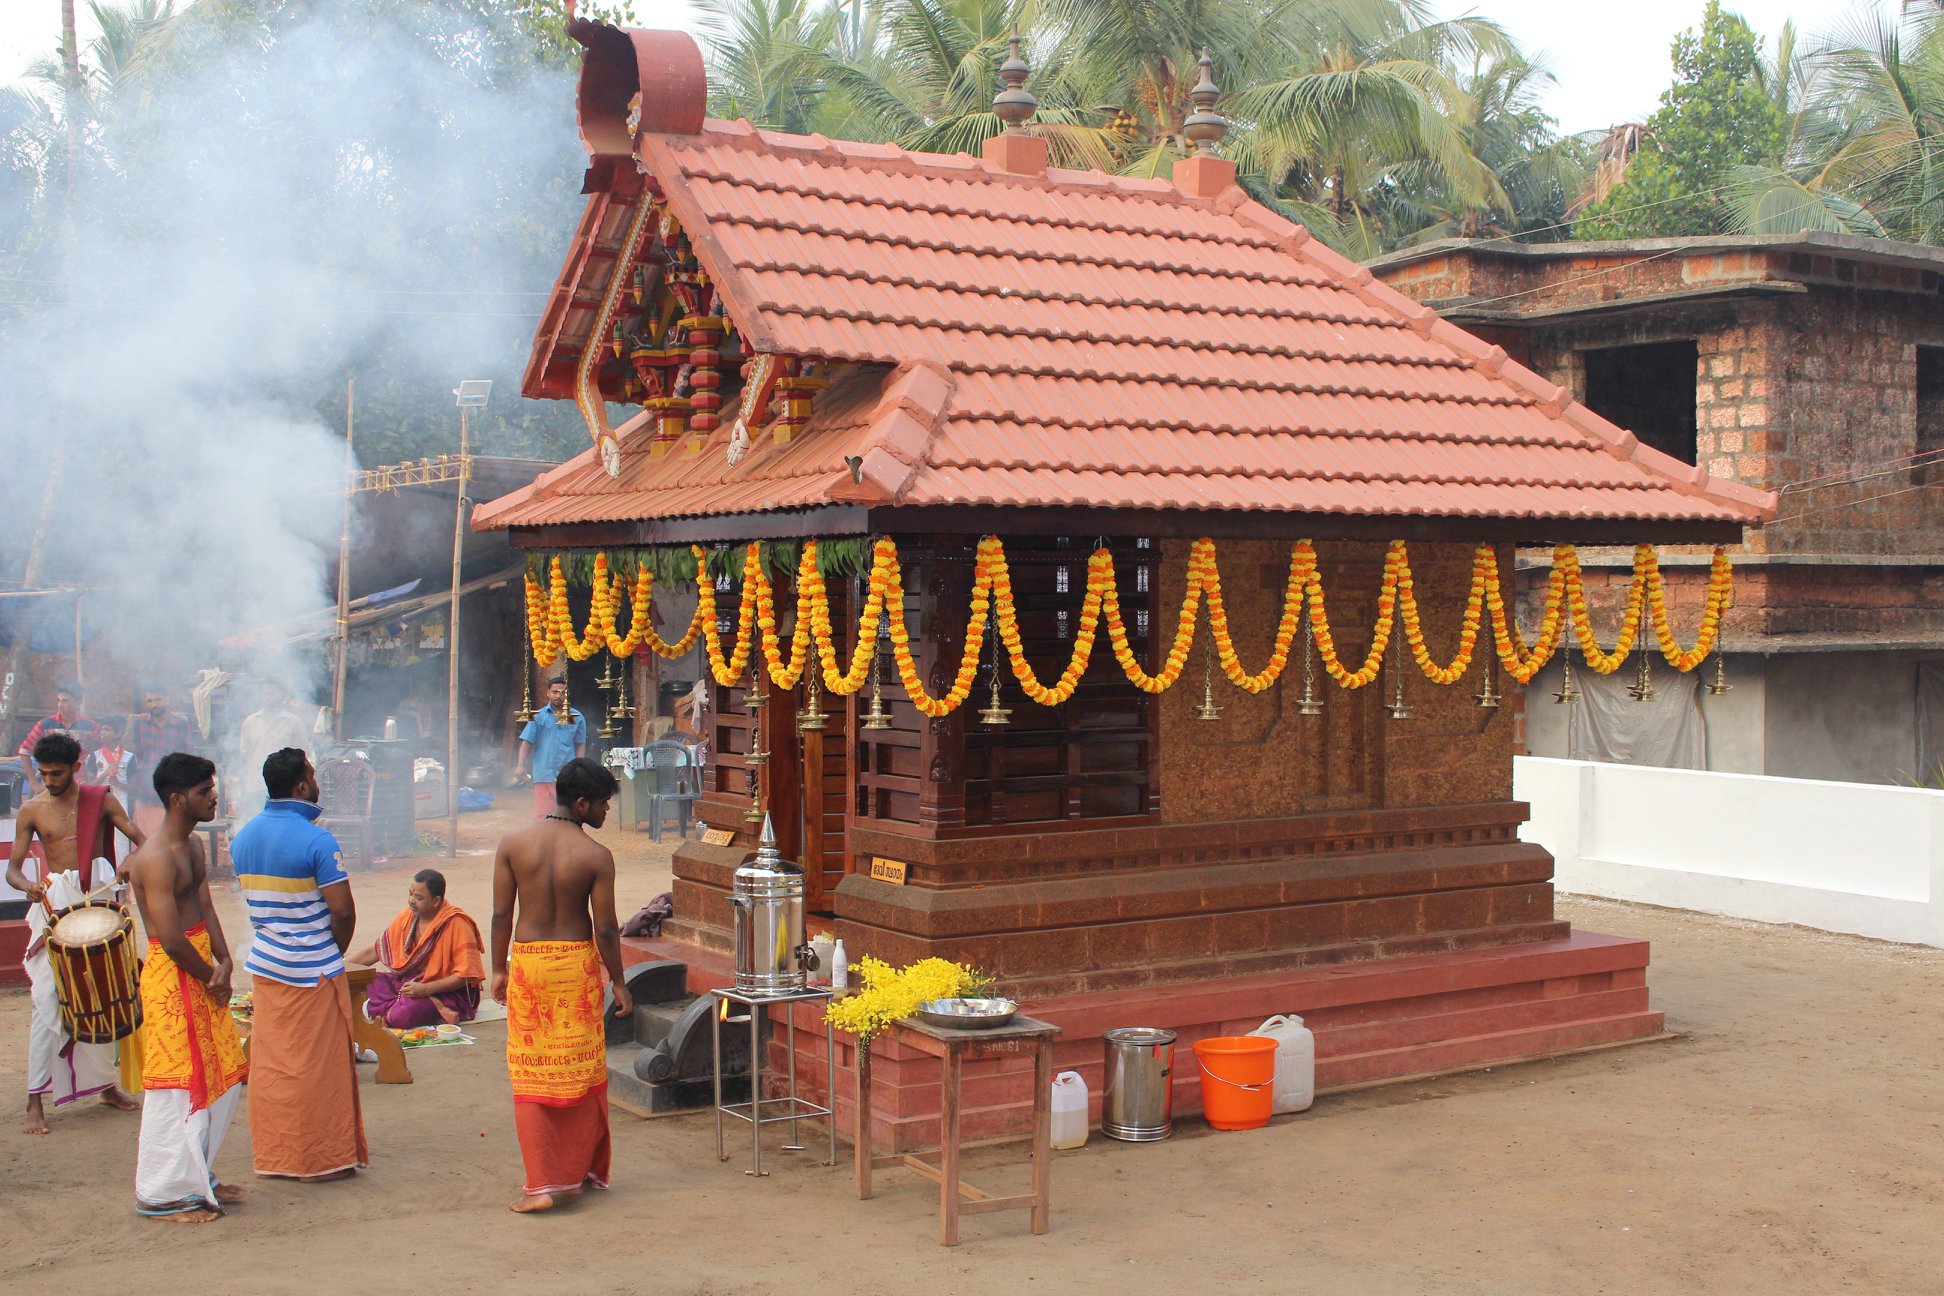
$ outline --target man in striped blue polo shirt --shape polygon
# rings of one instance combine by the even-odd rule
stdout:
[[[351,1005],[343,957],[355,927],[355,907],[335,837],[317,824],[319,790],[314,770],[303,749],[285,748],[270,754],[261,767],[268,803],[235,835],[230,853],[253,928],[253,944],[244,964],[253,979],[251,1130],[256,1174],[317,1182],[349,1176],[368,1163],[354,1064]]]

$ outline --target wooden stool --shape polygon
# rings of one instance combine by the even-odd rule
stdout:
[[[1050,1221],[1050,1088],[1052,1077],[1052,1043],[1061,1028],[1020,1015],[1005,1027],[981,1030],[944,1029],[906,1018],[887,1029],[888,1038],[942,1061],[941,1148],[937,1166],[908,1153],[876,1156],[871,1153],[871,1064],[869,1047],[858,1048],[854,1155],[857,1198],[872,1198],[872,1171],[880,1166],[903,1165],[940,1186],[940,1243],[949,1247],[958,1244],[960,1215],[1028,1208],[1032,1234],[1045,1234]],[[1028,1052],[1034,1055],[1030,1191],[998,1198],[960,1181],[961,1085],[964,1061]]]
[[[346,968],[352,1003],[354,1040],[359,1046],[372,1049],[379,1058],[375,1082],[382,1084],[410,1084],[413,1080],[398,1038],[382,1025],[367,1018],[364,1011],[370,985],[375,978],[376,968],[347,963]]]

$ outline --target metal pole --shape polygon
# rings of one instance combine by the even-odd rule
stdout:
[[[458,806],[457,801],[459,730],[459,633],[461,573],[467,506],[466,494],[469,475],[468,444],[468,410],[461,405],[460,449],[447,635],[448,667],[448,723],[446,772],[449,826],[447,856],[456,858],[458,830]]]
[[[355,462],[353,444],[355,378],[347,380],[347,398],[345,432],[344,494],[338,564],[337,599],[337,639],[332,702],[334,739],[341,741],[343,737],[343,713],[348,647],[349,561],[349,532]]]

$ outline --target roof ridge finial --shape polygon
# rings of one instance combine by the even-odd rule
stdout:
[[[1017,135],[1037,111],[1037,99],[1024,87],[1031,70],[1021,54],[1022,40],[1016,26],[1008,40],[1009,56],[998,69],[1002,87],[993,100],[993,111],[1004,125],[1006,133]]]
[[[1225,117],[1214,109],[1222,94],[1212,77],[1213,61],[1208,48],[1204,46],[1198,65],[1201,77],[1189,93],[1196,110],[1183,122],[1183,134],[1197,153],[1215,157],[1227,132],[1228,124]]]

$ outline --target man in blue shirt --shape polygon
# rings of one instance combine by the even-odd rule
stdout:
[[[558,772],[568,761],[584,755],[587,742],[587,726],[581,712],[569,706],[566,681],[557,679],[548,686],[549,706],[527,724],[520,736],[515,777],[525,776],[530,769],[533,785],[536,818],[544,818],[557,809],[555,782]]]
[[[262,764],[265,808],[234,835],[230,854],[254,932],[245,966],[253,978],[251,1133],[256,1174],[315,1182],[349,1176],[368,1163],[354,1064],[351,1003],[343,956],[355,928],[355,907],[335,837],[316,823],[319,813],[316,773],[303,749],[287,747],[272,753]]]

